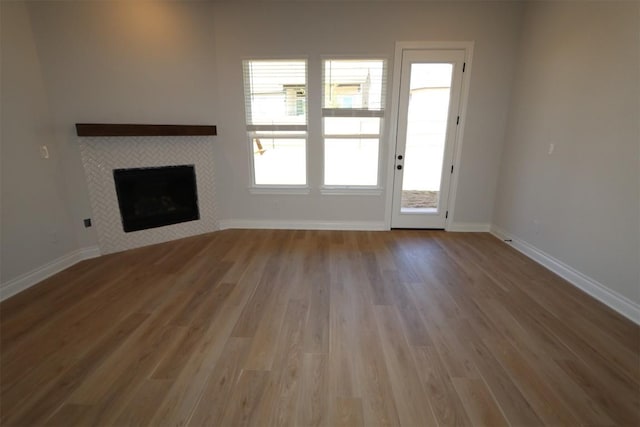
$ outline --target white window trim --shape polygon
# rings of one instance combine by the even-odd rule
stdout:
[[[320,119],[320,137],[322,145],[322,160],[320,194],[325,195],[378,196],[384,192],[382,171],[384,166],[383,157],[386,146],[383,142],[387,131],[386,120],[389,109],[389,100],[391,85],[389,79],[390,61],[387,55],[320,55],[320,104],[321,110]],[[378,153],[377,186],[363,185],[324,185],[325,171],[325,143],[326,135],[324,131],[324,117],[379,117],[381,121],[380,126],[380,132],[374,136],[366,134],[343,136],[347,138],[375,138],[379,139]],[[324,94],[324,87],[322,86],[325,60],[384,60],[384,68],[383,81],[386,85],[384,89],[382,110],[342,109],[323,108]],[[330,137],[344,137],[340,135],[330,135]]]
[[[323,195],[329,195],[364,196],[379,196],[383,194],[384,188],[376,186],[377,187],[367,186],[326,186],[322,185],[319,192]]]
[[[305,174],[305,184],[296,185],[262,184],[256,184],[255,173],[255,168],[253,150],[253,139],[250,135],[247,139],[249,163],[251,180],[251,184],[249,190],[251,194],[309,194],[310,190],[309,181],[309,151],[308,132],[303,136],[299,136],[295,139],[305,139],[305,159],[306,163]],[[249,133],[245,129],[245,134],[249,135]]]
[[[330,117],[375,117],[384,118],[385,110],[377,110],[355,109],[326,108],[322,108],[321,118]]]
[[[307,185],[302,186],[268,185],[255,185],[248,188],[249,194],[260,195],[306,195],[310,194],[311,188]]]
[[[244,131],[247,138],[249,165],[251,184],[247,190],[252,194],[257,195],[261,194],[268,195],[307,195],[310,193],[309,178],[309,123],[311,119],[309,112],[310,105],[308,95],[307,96],[306,101],[307,113],[305,125],[251,125],[247,123],[245,117],[245,127]],[[253,140],[252,135],[261,131],[304,131],[304,135],[291,136],[292,139],[305,139],[305,184],[293,185],[257,184],[255,176],[255,167],[253,151]],[[275,56],[267,56],[245,57],[241,58],[241,63],[244,68],[244,61],[267,61],[271,60],[280,61],[292,60],[290,61],[305,60],[305,85],[308,94],[309,89],[309,57],[305,55],[285,56]],[[246,88],[243,76],[243,102],[246,102]]]

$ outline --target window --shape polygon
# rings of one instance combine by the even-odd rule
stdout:
[[[253,183],[257,186],[305,186],[307,182],[306,162],[307,128],[307,101],[306,60],[244,60],[243,65],[245,92],[245,105],[247,129],[252,151]]]
[[[342,187],[378,187],[378,173],[380,138],[384,113],[385,73],[385,61],[377,59],[349,60],[331,60],[323,60],[323,97],[322,110],[324,153],[324,185]]]

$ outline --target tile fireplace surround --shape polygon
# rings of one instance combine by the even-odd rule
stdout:
[[[101,254],[106,254],[209,232],[219,229],[216,212],[214,170],[212,148],[213,138],[209,136],[158,136],[110,137],[78,137],[79,143],[93,214],[93,223],[96,228]],[[127,233],[123,231],[113,175],[113,169],[169,166],[174,165],[195,165],[200,220],[191,221]]]

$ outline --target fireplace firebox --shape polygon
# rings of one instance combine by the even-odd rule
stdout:
[[[124,232],[130,232],[196,220],[200,218],[198,206],[196,178],[194,165],[180,165],[174,166],[124,169],[114,169],[113,172],[123,228]]]

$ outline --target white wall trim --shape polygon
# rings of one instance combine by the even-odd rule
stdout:
[[[4,300],[16,294],[33,286],[49,277],[62,271],[72,266],[81,261],[88,259],[97,257],[101,255],[98,245],[73,251],[61,257],[43,265],[4,283],[0,284],[0,301]]]
[[[610,289],[604,285],[569,266],[525,241],[514,236],[497,226],[479,223],[452,223],[446,231],[459,232],[489,232],[500,240],[510,240],[509,244],[517,250],[560,276],[572,284],[634,322],[640,325],[640,305]],[[97,246],[93,246],[76,250],[7,282],[0,284],[0,302],[84,260],[98,257],[102,254]],[[246,220],[230,219],[219,221],[221,230],[234,228],[241,229],[290,229],[313,230],[346,230],[379,231],[388,230],[384,222],[326,221],[290,221]]]
[[[447,225],[445,229],[450,232],[491,232],[491,225],[486,223],[469,223],[453,222]]]
[[[490,233],[501,240],[512,240],[508,244],[517,250],[550,270],[566,280],[570,283],[629,319],[635,323],[640,325],[640,304],[636,303],[628,298],[616,292],[611,290],[604,285],[580,272],[566,264],[523,240],[516,237],[495,225],[491,225]]]
[[[388,230],[383,221],[322,221],[290,221],[268,220],[238,219],[219,220],[220,229],[260,229],[315,230],[348,230],[371,231],[383,231]]]

